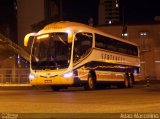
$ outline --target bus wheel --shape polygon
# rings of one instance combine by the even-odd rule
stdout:
[[[84,86],[85,90],[94,90],[96,85],[96,80],[94,75],[90,73],[89,73],[88,77],[88,81],[87,82]]]
[[[129,79],[130,79],[128,74],[125,74],[124,79],[124,86],[125,88],[129,88],[130,83]]]
[[[132,88],[133,87],[134,79],[134,75],[131,73],[128,78],[130,79],[128,79],[129,81],[129,88]]]
[[[57,86],[51,86],[52,91],[59,91],[61,89]]]

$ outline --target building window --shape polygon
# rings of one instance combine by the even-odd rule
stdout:
[[[113,21],[109,20],[109,24],[112,24],[112,22]]]
[[[121,37],[124,39],[128,38],[129,34],[128,33],[128,29],[127,25],[124,25],[122,29],[122,32]]]
[[[125,38],[123,37],[128,37],[128,33],[122,33],[122,37]]]
[[[140,36],[147,36],[148,34],[148,32],[143,31],[145,32],[140,32]]]
[[[139,32],[140,40],[140,48],[141,52],[144,52],[149,50],[149,32],[147,31],[141,31]]]
[[[116,8],[120,7],[119,6],[119,4],[117,0],[116,1]]]

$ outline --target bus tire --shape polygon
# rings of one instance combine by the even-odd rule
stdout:
[[[130,79],[128,74],[127,72],[124,76],[124,85],[123,83],[124,87],[125,88],[129,88],[130,81],[128,80]]]
[[[134,75],[131,73],[129,76],[129,88],[132,88],[134,84]]]
[[[59,91],[61,89],[57,86],[51,86],[52,91]]]
[[[87,82],[84,86],[84,89],[87,90],[94,90],[96,86],[96,78],[94,74],[93,73],[89,73]]]

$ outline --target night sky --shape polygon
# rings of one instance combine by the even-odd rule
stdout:
[[[120,0],[121,16],[121,22],[122,20],[122,16],[124,15],[126,22],[130,23],[137,22],[150,22],[154,20],[154,16],[160,16],[160,0]],[[90,16],[94,18],[94,23],[97,24],[98,18],[98,6],[99,0],[63,0],[63,8],[64,12],[63,14],[64,20],[77,21],[86,23],[87,21],[88,23],[88,19]],[[15,17],[14,4],[12,3],[16,0],[0,0],[0,24],[4,23],[5,22],[12,22]],[[124,13],[123,11],[124,9]]]
[[[0,0],[0,25],[2,23],[9,22],[13,21],[13,20],[16,16],[15,17],[14,4],[15,0]]]
[[[124,21],[123,20],[123,16],[124,16],[125,22],[130,23],[134,23],[149,22],[153,22],[155,16],[160,16],[160,0],[120,0],[120,13],[121,17],[120,18],[120,22]],[[87,22],[87,18],[88,20],[89,16],[92,16],[94,19],[95,24],[97,24],[98,18],[98,6],[99,0],[63,0],[66,1],[65,6],[66,4],[66,9],[64,8],[70,15],[69,14],[70,18],[72,15],[72,19],[77,19],[75,20],[79,21]],[[65,15],[64,17],[66,17]]]
[[[120,0],[122,1],[121,6],[123,6],[123,9],[126,9],[124,10],[125,12],[125,18],[127,22],[150,22],[154,21],[154,17],[156,16],[160,16],[160,0]]]
[[[17,19],[15,6],[14,4],[16,0],[0,0],[0,33],[10,38],[16,43],[18,42],[17,39]],[[15,32],[12,32],[13,31]]]
[[[64,3],[62,3],[66,5],[62,6],[65,8],[63,8],[64,14],[64,19],[68,20],[72,19],[73,21],[77,21],[85,23],[87,23],[89,18],[92,17],[94,18],[95,23],[97,23],[98,19],[98,6],[99,0],[64,0]]]

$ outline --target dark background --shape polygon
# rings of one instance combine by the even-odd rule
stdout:
[[[160,16],[160,0],[119,0],[120,16],[120,24],[124,22],[128,24],[131,23],[144,23],[153,22],[155,16]],[[99,0],[62,0],[63,6],[62,4],[63,12],[63,19],[61,20],[75,21],[84,23],[88,24],[88,21],[91,16],[93,19],[94,25],[98,25],[98,10]],[[10,32],[10,38],[11,38],[16,42],[17,42],[16,38],[18,37],[15,35],[17,31],[17,7],[16,0],[0,0],[0,33],[7,35],[7,28],[11,31],[15,31],[15,34],[14,32]],[[54,0],[58,2],[61,0]]]
[[[160,0],[120,0],[119,3],[120,1],[121,20],[122,22],[122,16],[124,15],[127,22],[145,22],[149,21],[150,22],[154,20],[154,16],[156,16],[160,15]],[[97,24],[98,16],[98,8],[99,0],[62,0],[63,2],[63,18],[66,20],[72,20],[86,22],[90,16],[93,17]],[[16,16],[15,4],[16,0],[0,0],[0,23],[8,22],[11,23],[13,22]]]
[[[147,22],[153,22],[155,16],[159,16],[160,14],[160,0],[119,0],[120,12],[120,22],[122,22],[124,16],[125,21],[128,23]],[[83,22],[87,22],[90,16],[93,17],[94,21],[94,25],[95,23],[97,26],[98,20],[98,8],[99,0],[64,0],[64,5],[63,7],[64,15],[63,17],[68,20],[72,19],[73,20]]]

